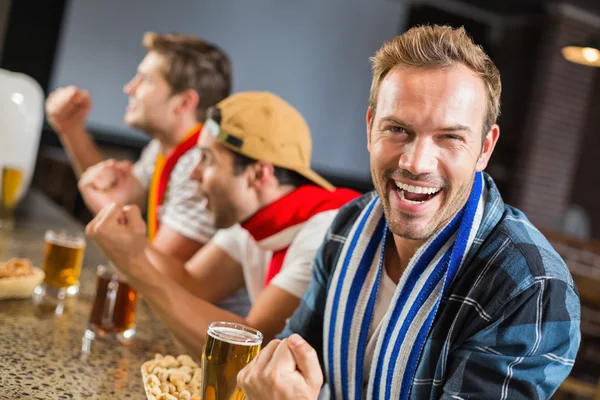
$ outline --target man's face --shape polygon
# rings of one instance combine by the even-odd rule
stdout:
[[[198,144],[201,154],[200,160],[192,173],[191,178],[198,181],[201,187],[201,195],[205,197],[207,202],[206,206],[213,216],[214,224],[217,229],[224,229],[244,220],[255,212],[250,192],[249,181],[246,172],[236,175],[233,166],[233,154],[214,139],[206,129],[201,133]]]
[[[130,97],[124,118],[125,122],[129,125],[151,134],[156,131],[169,132],[175,120],[178,97],[172,94],[171,87],[163,76],[164,60],[162,56],[155,52],[149,52],[139,65],[136,75],[124,87],[124,92]]]
[[[486,106],[485,90],[482,80],[465,66],[457,65],[447,69],[420,69],[412,67],[394,67],[381,83],[375,114],[367,112],[368,136],[371,170],[374,185],[381,199],[389,228],[395,235],[412,240],[423,240],[428,238],[458,213],[468,198],[473,182],[475,172],[485,169],[499,135],[498,125],[494,125],[487,134],[482,146],[482,132]]]

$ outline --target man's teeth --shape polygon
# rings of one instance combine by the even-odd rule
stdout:
[[[440,188],[422,187],[410,185],[398,182],[395,182],[398,189],[418,194],[434,194],[440,191],[442,189]]]

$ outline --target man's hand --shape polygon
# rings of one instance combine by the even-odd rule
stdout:
[[[139,257],[144,257],[144,253],[147,245],[146,230],[146,226],[142,218],[139,208],[136,206],[127,206],[123,207],[116,203],[112,203],[101,211],[86,227],[86,234],[99,245],[107,257],[111,259],[123,272],[128,273],[127,268],[131,267],[132,261]]]
[[[144,190],[139,182],[133,172],[133,165],[128,161],[124,161],[118,162],[111,159],[99,163],[91,167],[83,173],[78,184],[79,189],[89,209],[95,214],[112,202],[123,204],[139,204],[143,202]]]
[[[255,359],[238,374],[238,384],[245,394],[247,400],[313,400],[317,399],[323,383],[323,377],[316,352],[300,335],[294,334],[288,339],[271,341],[259,354]]]
[[[116,167],[117,161],[111,159],[99,163],[89,168],[83,173],[79,182],[79,188],[89,188],[101,191],[105,191],[114,187],[117,183],[118,175],[118,171]]]
[[[88,115],[92,105],[89,93],[74,86],[69,86],[65,88],[62,87],[57,89],[49,95],[45,105],[48,120],[53,129],[60,135],[68,136],[77,131],[83,131],[85,127],[85,121]]]

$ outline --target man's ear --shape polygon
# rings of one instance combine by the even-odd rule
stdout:
[[[494,123],[490,128],[486,135],[483,145],[482,150],[477,162],[476,167],[476,171],[482,171],[486,168],[494,150],[496,144],[499,138],[500,133],[500,129],[498,125]]]
[[[367,146],[369,153],[371,150],[371,137],[372,125],[375,112],[370,105],[367,109],[366,115],[367,139]]]
[[[179,112],[196,111],[199,101],[199,95],[195,90],[191,89],[187,89],[177,95],[181,98],[180,99],[178,110]]]
[[[274,176],[274,165],[268,162],[258,161],[258,162],[249,167],[248,169],[249,185],[263,185],[269,182]]]

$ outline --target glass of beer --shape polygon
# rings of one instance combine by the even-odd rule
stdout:
[[[79,291],[79,280],[86,244],[83,234],[78,233],[74,234],[64,231],[58,231],[48,230],[45,234],[45,255],[42,265],[45,275],[42,291],[44,294],[51,293],[60,297],[76,295]]]
[[[10,166],[3,166],[0,171],[0,227],[10,227],[13,222],[13,213],[20,195],[23,182],[23,171],[22,169]]]
[[[213,322],[209,325],[207,338],[202,357],[202,400],[243,400],[245,395],[237,385],[237,376],[240,371],[257,356],[260,350],[263,338],[262,333],[254,329],[241,324],[226,322]]]
[[[97,269],[97,275],[96,294],[91,313],[88,327],[85,336],[94,338],[96,337],[116,340],[123,343],[127,343],[134,336],[136,331],[135,322],[135,313],[138,295],[136,291],[128,284],[124,278],[119,275],[114,267],[110,265],[100,265]]]

